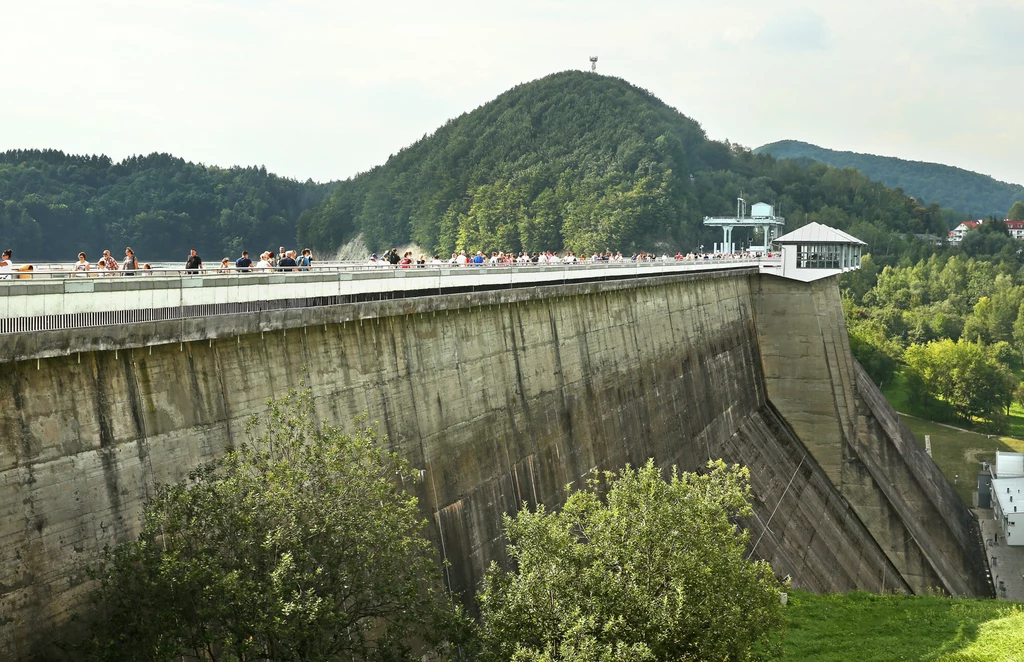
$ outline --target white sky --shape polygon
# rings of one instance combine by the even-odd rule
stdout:
[[[702,123],[710,137],[755,146],[789,137],[833,148],[947,163],[1024,184],[1024,0],[879,0],[796,2],[785,0],[645,0],[391,1],[161,0],[0,0],[0,148],[54,148],[76,153],[104,153],[118,160],[133,153],[169,152],[189,160],[225,166],[262,164],[277,174],[323,181],[345,178],[376,165],[451,118],[479,106],[514,85],[561,70],[589,68],[589,55],[599,55],[599,72],[627,79]]]

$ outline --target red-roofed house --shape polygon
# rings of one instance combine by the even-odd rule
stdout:
[[[1005,223],[1011,237],[1018,240],[1024,240],[1024,221],[1012,221],[1008,220]]]
[[[949,242],[955,244],[959,243],[963,238],[966,233],[983,223],[982,219],[977,221],[964,221],[949,232]]]

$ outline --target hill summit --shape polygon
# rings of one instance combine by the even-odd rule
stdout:
[[[777,204],[790,220],[787,229],[815,220],[846,229],[856,222],[873,223],[883,231],[945,232],[945,225],[937,209],[929,210],[854,173],[778,162],[730,143],[709,140],[700,125],[646,91],[617,78],[570,70],[519,85],[486,104],[449,122],[372,170],[341,183],[330,198],[299,216],[299,242],[331,251],[361,232],[370,250],[411,242],[443,254],[456,250],[570,250],[583,253],[608,250],[689,250],[715,241],[719,233],[701,227],[702,216],[733,213],[738,195]],[[877,195],[860,196],[866,186],[877,188]]]
[[[1016,200],[1024,200],[1024,186],[1000,181],[986,175],[947,165],[845,151],[838,151],[795,140],[785,140],[758,147],[754,153],[768,154],[778,159],[807,159],[841,168],[852,168],[889,187],[898,188],[921,200],[935,203],[975,217],[992,215],[1004,216]]]

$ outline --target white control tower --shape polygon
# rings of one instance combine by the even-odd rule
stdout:
[[[773,240],[778,236],[779,229],[785,224],[784,218],[775,216],[773,206],[762,202],[756,203],[751,207],[750,216],[746,215],[746,202],[741,196],[737,201],[737,212],[735,217],[704,217],[703,224],[710,227],[721,227],[723,231],[723,242],[715,245],[715,253],[736,253],[736,247],[732,239],[732,231],[737,227],[751,228],[761,231],[759,244],[752,243],[748,251],[754,253],[765,253],[769,251]]]

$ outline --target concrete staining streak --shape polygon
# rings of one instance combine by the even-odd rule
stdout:
[[[500,515],[542,503],[555,508],[564,500],[566,484],[578,486],[592,468],[613,469],[654,458],[660,466],[693,470],[718,457],[750,467],[754,501],[749,527],[757,544],[753,551],[801,588],[818,591],[935,589],[964,594],[983,594],[970,553],[971,521],[913,523],[913,517],[940,519],[956,507],[930,468],[909,448],[877,401],[864,395],[873,387],[856,379],[841,318],[838,289],[832,280],[806,285],[740,270],[612,282],[597,282],[323,307],[295,316],[272,311],[255,319],[223,317],[207,320],[212,341],[168,342],[201,331],[194,321],[119,328],[88,339],[110,349],[42,360],[38,368],[30,344],[46,348],[73,345],[53,337],[17,343],[25,359],[7,364],[0,375],[0,647],[6,658],[47,657],[61,635],[74,636],[70,619],[89,589],[83,570],[104,547],[138,533],[143,501],[154,485],[182,479],[189,470],[238,442],[250,415],[264,411],[267,399],[299,386],[304,363],[318,416],[347,427],[364,410],[388,433],[388,445],[425,472],[425,480],[412,487],[429,522],[450,588],[472,594],[492,559],[505,563]],[[889,476],[899,490],[884,489],[873,476]],[[165,340],[148,348],[139,333]]]

